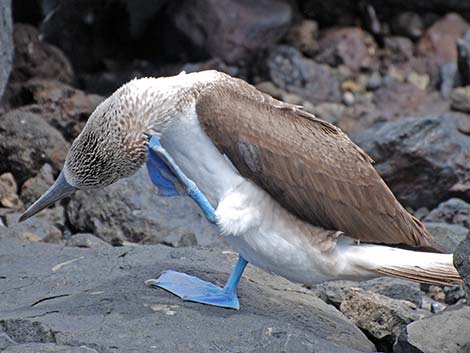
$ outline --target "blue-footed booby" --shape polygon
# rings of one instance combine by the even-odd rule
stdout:
[[[431,236],[420,221],[406,211],[373,167],[371,158],[348,138],[339,128],[318,118],[299,107],[274,99],[244,81],[216,71],[204,71],[170,77],[136,79],[124,85],[98,106],[70,148],[62,171],[53,186],[22,215],[23,220],[77,190],[99,188],[131,175],[146,163],[152,182],[157,185],[161,195],[172,196],[186,194],[195,200],[209,220],[218,226],[221,233],[240,256],[226,286],[222,288],[180,272],[165,271],[159,278],[147,281],[149,285],[161,287],[187,300],[239,309],[236,288],[246,264],[250,263],[266,271],[309,286],[326,281],[339,279],[362,280],[380,276],[392,276],[429,283],[446,284],[462,281],[453,264],[453,255],[438,252]]]

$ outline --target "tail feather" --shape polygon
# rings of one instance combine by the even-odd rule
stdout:
[[[396,266],[394,267],[382,268],[374,270],[378,274],[401,278],[424,283],[442,285],[449,285],[457,283],[462,282],[462,280],[455,268],[451,268],[441,269],[441,271],[428,271],[424,269],[420,268],[406,267],[400,267]]]
[[[368,245],[358,245],[350,248],[349,255],[349,259],[356,268],[360,268],[370,273],[401,278],[419,282],[441,285],[450,285],[462,282],[462,279],[453,264],[453,254],[444,254],[414,251],[378,245]]]

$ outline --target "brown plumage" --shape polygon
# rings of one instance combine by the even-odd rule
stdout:
[[[431,236],[420,221],[407,212],[399,203],[372,165],[372,159],[356,145],[337,127],[319,119],[299,107],[274,99],[241,80],[229,78],[200,90],[196,108],[199,119],[207,134],[222,153],[226,154],[242,175],[250,179],[267,191],[285,208],[314,225],[333,230],[340,230],[349,236],[364,242],[391,244],[399,244],[416,247],[436,248]]]

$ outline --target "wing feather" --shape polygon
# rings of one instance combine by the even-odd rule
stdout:
[[[341,231],[349,236],[365,242],[400,244],[430,248],[434,246],[432,238],[421,223],[403,208],[372,165],[373,160],[337,127],[319,119],[298,107],[275,99],[259,91],[244,81],[227,76],[199,91],[196,108],[200,122],[207,134],[222,153],[226,154],[242,175],[250,179],[263,188],[284,207],[310,223],[328,229]]]

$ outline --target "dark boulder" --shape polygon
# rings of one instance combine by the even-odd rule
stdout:
[[[376,162],[376,168],[398,198],[405,205],[416,209],[423,206],[430,208],[436,207],[439,203],[454,196],[464,199],[470,199],[470,166],[468,162],[470,147],[470,139],[465,125],[467,116],[459,114],[447,113],[439,116],[404,118],[398,121],[384,123],[356,133],[352,137]]]
[[[26,180],[36,175],[45,163],[49,163],[53,168],[56,173],[61,169],[69,146],[58,130],[48,124],[41,116],[19,110],[14,110],[0,116],[0,154],[2,157],[0,160],[0,173],[9,171],[13,173],[17,181],[20,185]]]
[[[218,57],[228,64],[235,64],[247,61],[262,50],[271,48],[286,32],[292,17],[292,9],[287,2],[276,0],[246,1],[224,0],[202,0],[200,1],[184,1],[180,3],[174,14],[174,20],[176,27],[188,37],[196,47],[204,49],[212,57]]]
[[[31,78],[44,78],[53,79],[67,83],[73,82],[74,78],[74,74],[71,65],[68,60],[58,48],[41,40],[38,32],[36,28],[30,25],[24,24],[15,24],[14,29],[15,59],[11,80],[18,82],[26,81]]]

